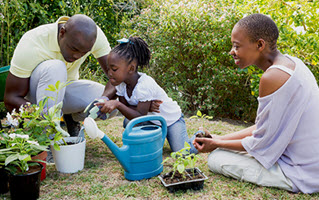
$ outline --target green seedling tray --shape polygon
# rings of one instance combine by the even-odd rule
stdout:
[[[2,102],[4,98],[4,94],[5,90],[6,80],[9,70],[10,66],[3,66],[5,67],[1,67],[0,70],[0,101]]]

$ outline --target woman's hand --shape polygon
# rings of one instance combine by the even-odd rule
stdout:
[[[194,147],[200,152],[203,153],[207,153],[212,151],[219,147],[218,145],[218,141],[219,143],[220,139],[218,139],[218,136],[216,137],[213,136],[213,138],[195,138],[193,142]]]

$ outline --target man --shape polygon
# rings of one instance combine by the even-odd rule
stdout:
[[[108,83],[105,87],[99,83],[87,80],[78,80],[80,66],[91,53],[98,61],[102,68],[107,69],[106,62],[107,55],[111,49],[108,41],[102,30],[98,27],[92,19],[82,14],[78,14],[71,17],[64,16],[59,18],[57,22],[40,26],[25,33],[20,40],[14,52],[11,62],[10,71],[7,78],[4,99],[5,106],[10,113],[13,109],[18,110],[20,106],[28,102],[37,103],[45,96],[54,96],[52,92],[46,90],[49,84],[54,84],[58,81],[63,82],[71,81],[72,83],[59,92],[57,100],[59,102],[63,101],[63,106],[62,110],[69,134],[72,136],[77,136],[80,127],[78,121],[83,120],[85,116],[83,110],[95,99],[103,96],[110,98],[114,96],[115,90],[113,86]],[[48,106],[54,105],[53,101],[49,99]]]

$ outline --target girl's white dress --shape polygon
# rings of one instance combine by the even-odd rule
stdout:
[[[168,127],[175,122],[180,118],[182,113],[180,108],[176,101],[174,101],[170,98],[168,96],[164,90],[159,86],[153,78],[149,76],[144,73],[139,73],[140,77],[138,80],[138,82],[133,90],[131,98],[127,96],[126,84],[123,82],[119,85],[115,87],[117,91],[116,94],[125,98],[129,105],[136,106],[140,102],[150,101],[155,100],[162,100],[163,102],[159,108],[160,113],[155,112],[149,113],[149,114],[162,116],[166,121]],[[159,126],[161,124],[157,121],[151,121]]]

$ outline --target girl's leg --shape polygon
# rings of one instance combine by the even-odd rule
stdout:
[[[187,142],[191,145],[190,153],[198,153],[197,149],[193,146],[192,141],[194,140],[195,136],[195,135],[190,139],[188,138],[186,126],[183,116],[184,115],[182,115],[179,120],[178,120],[173,124],[167,127],[167,139],[172,151],[174,152],[178,151],[183,148],[184,148],[184,143]]]
[[[259,162],[246,152],[242,152],[220,149],[216,149],[209,155],[208,160],[208,167],[212,172],[222,174],[228,177],[232,177],[241,181],[245,181],[253,183],[262,186],[275,187],[289,191],[293,191],[293,185],[289,178],[284,175],[280,167],[277,163],[268,170],[262,166]]]

